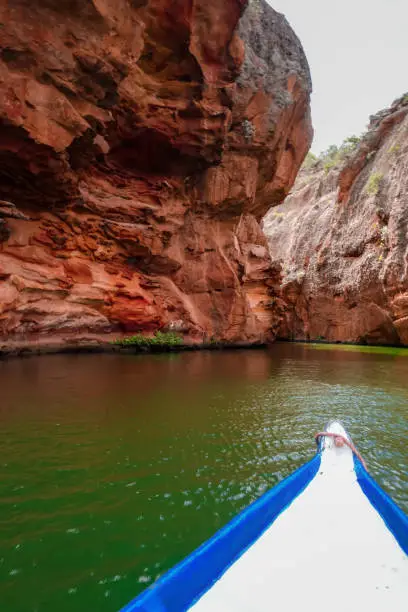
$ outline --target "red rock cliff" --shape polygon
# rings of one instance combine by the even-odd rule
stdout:
[[[283,295],[286,311],[279,335],[286,338],[385,344],[408,344],[408,95],[404,95],[387,109],[370,118],[369,129],[357,148],[343,163],[327,172],[321,162],[301,171],[291,194],[283,204],[270,211],[264,221],[264,227],[269,239],[271,253],[274,261],[283,265]]]
[[[272,335],[277,321],[272,298],[280,273],[272,265],[258,222],[272,204],[280,202],[291,187],[312,138],[309,110],[310,79],[302,47],[283,17],[261,0],[0,0],[0,16],[0,338],[4,344],[40,342],[51,337],[60,342],[107,338],[139,330],[178,329],[195,342],[213,337],[230,341],[260,341]]]

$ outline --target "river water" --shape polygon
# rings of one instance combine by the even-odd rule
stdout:
[[[408,350],[342,348],[278,343],[269,350],[219,351],[142,356],[106,355],[62,355],[0,361],[0,608],[8,612],[75,612],[85,610],[114,612],[217,530],[245,506],[314,455],[313,435],[331,417],[342,418],[373,474],[404,510],[408,512]]]

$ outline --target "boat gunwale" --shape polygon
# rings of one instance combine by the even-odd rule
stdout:
[[[245,508],[212,536],[167,572],[158,580],[123,607],[120,612],[133,612],[138,610],[156,612],[187,610],[200,600],[223,575],[269,528],[274,522],[299,496],[311,483],[319,471],[323,453],[326,447],[324,436],[317,439],[317,452],[312,458]],[[380,516],[402,550],[408,555],[408,517],[391,498],[370,475],[358,457],[353,451],[353,462],[356,479],[362,493]],[[332,419],[326,424],[325,431],[329,431],[334,422],[339,424],[351,443],[351,437],[342,422],[337,419]]]
[[[319,471],[321,460],[321,450],[318,444],[318,450],[312,458],[245,508],[212,536],[167,572],[153,584],[123,607],[120,612],[132,612],[138,610],[153,610],[160,612],[171,609],[175,610],[183,610],[191,608],[221,577],[263,534],[272,524],[295,500],[307,487]],[[234,551],[225,545],[245,526],[252,528],[243,543],[242,536],[234,542]],[[218,549],[223,546],[228,550],[227,558],[220,562]],[[207,569],[205,580],[199,569],[193,567],[198,564]],[[182,580],[184,586],[183,590],[177,587]],[[171,597],[171,608],[167,606]],[[184,574],[192,573],[190,577]],[[197,578],[201,581],[197,585]]]
[[[408,555],[408,517],[398,505],[380,486],[364,467],[359,458],[353,455],[354,463],[354,468],[358,483],[363,493],[384,522],[386,527],[392,534],[404,552]]]

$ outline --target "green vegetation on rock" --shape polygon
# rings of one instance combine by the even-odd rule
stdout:
[[[140,333],[126,338],[117,339],[114,343],[120,346],[131,346],[143,348],[159,347],[173,347],[183,345],[183,338],[174,332],[164,332],[156,331],[153,337],[146,336]]]
[[[375,172],[370,175],[366,185],[365,192],[369,195],[377,195],[379,191],[383,177],[383,173]]]
[[[309,151],[307,154],[305,159],[303,163],[303,168],[309,169],[313,167],[319,160],[319,158],[311,152]]]
[[[318,156],[317,156],[310,152],[307,155],[303,163],[303,168],[308,170],[320,163],[322,164],[325,171],[327,173],[333,168],[339,165],[351,154],[355,151],[359,144],[361,139],[360,137],[354,135],[345,139],[339,147],[336,145],[332,145]]]
[[[357,147],[360,141],[360,138],[354,135],[345,139],[342,144],[338,148],[336,145],[332,145],[325,151],[320,154],[319,159],[323,164],[324,169],[327,174],[332,168],[337,166],[349,156]]]
[[[389,154],[394,155],[398,154],[400,152],[401,146],[399,143],[395,143],[388,151]]]

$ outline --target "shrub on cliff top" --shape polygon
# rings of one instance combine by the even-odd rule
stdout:
[[[326,173],[327,174],[330,170],[338,165],[339,161],[338,159],[330,159],[324,163],[324,169]]]
[[[318,157],[309,151],[307,154],[305,159],[303,163],[303,168],[308,169],[312,168],[318,161]]]
[[[361,138],[354,135],[345,139],[339,147],[332,145],[325,151],[320,154],[319,159],[323,164],[325,172],[328,173],[332,168],[337,166],[347,158],[352,153],[353,153],[360,143]]]
[[[122,346],[131,346],[144,348],[157,347],[168,347],[179,346],[183,344],[183,338],[174,332],[163,332],[157,331],[151,338],[140,333],[132,336],[116,340],[115,344]]]
[[[326,173],[328,173],[331,169],[340,165],[347,157],[353,153],[360,143],[361,138],[354,135],[345,139],[340,146],[332,145],[318,156],[315,155],[309,151],[303,163],[302,168],[309,170],[321,163]]]

